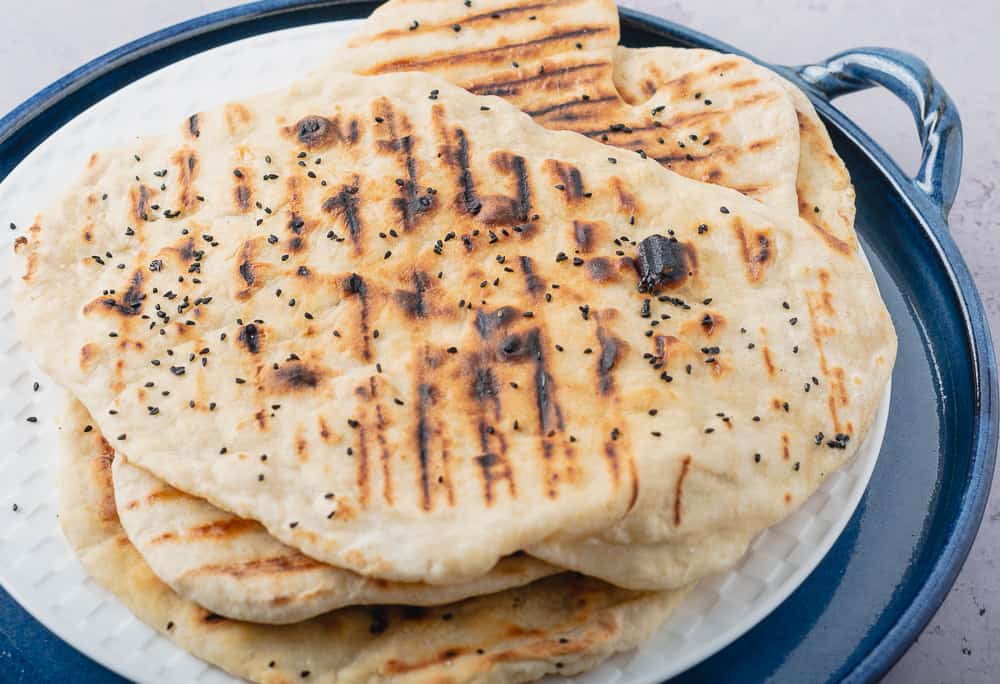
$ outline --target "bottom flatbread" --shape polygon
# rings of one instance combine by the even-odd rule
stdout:
[[[86,570],[139,618],[194,655],[237,676],[269,684],[297,681],[350,683],[355,682],[429,682],[455,684],[470,682],[529,682],[550,673],[571,674],[587,670],[614,653],[636,647],[662,623],[686,592],[643,592],[622,589],[572,573],[556,575],[519,588],[434,608],[387,606],[345,608],[291,625],[265,625],[225,619],[181,597],[159,580],[125,535],[116,511],[111,470],[114,452],[95,429],[87,431],[85,411],[71,411],[62,423],[66,446],[60,471],[61,508],[60,519],[66,536]]]
[[[272,624],[295,623],[341,607],[374,604],[439,605],[517,587],[560,572],[559,568],[522,553],[502,558],[490,572],[480,578],[449,585],[396,582],[372,578],[314,560],[277,540],[259,523],[234,516],[197,497],[182,492],[116,454],[112,465],[113,488],[119,521],[131,543],[156,575],[178,594],[219,615],[238,620]],[[65,410],[75,424],[86,426],[93,423],[85,407],[74,398]],[[79,449],[78,442],[72,442],[66,449]]]

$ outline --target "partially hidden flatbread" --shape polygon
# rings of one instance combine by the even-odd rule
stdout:
[[[273,536],[323,562],[386,579],[447,584],[483,575],[504,555],[600,534],[604,540],[645,544],[699,537],[737,523],[767,526],[802,503],[824,477],[851,458],[871,419],[894,361],[895,335],[873,279],[856,253],[830,252],[822,236],[797,218],[729,190],[672,174],[653,161],[570,134],[547,131],[498,98],[479,98],[422,73],[371,76],[330,75],[194,117],[174,136],[144,140],[136,149],[96,155],[83,180],[28,232],[15,302],[19,332],[45,368],[81,399],[115,447],[168,483],[242,517],[261,521]]]
[[[730,187],[776,208],[797,212],[796,179],[799,160],[799,133],[794,104],[777,76],[741,57],[704,52],[682,64],[656,64],[656,60],[618,64],[625,51],[616,47],[619,35],[617,6],[609,0],[559,0],[549,3],[490,0],[469,5],[433,0],[386,2],[374,11],[330,66],[366,74],[418,69],[441,76],[477,94],[502,96],[549,129],[576,131],[601,142],[646,154],[671,170],[695,179]]]
[[[837,154],[827,131],[811,103],[801,90],[786,80],[771,74],[783,86],[791,99],[798,119],[800,150],[795,186],[800,216],[822,235],[831,249],[843,252],[856,250],[854,190],[846,166]],[[636,101],[655,91],[656,84],[690,77],[692,73],[725,73],[727,63],[735,59],[731,56],[708,50],[663,47],[638,49],[619,47],[615,51],[615,84],[624,98]],[[753,66],[759,71],[766,71],[763,67]]]
[[[340,607],[372,604],[439,605],[523,585],[558,572],[558,568],[523,554],[501,559],[487,575],[468,582],[451,585],[400,583],[370,578],[316,561],[274,539],[259,523],[237,517],[171,487],[123,458],[116,458],[112,468],[118,516],[132,544],[159,577],[180,595],[219,615],[240,620],[276,624],[296,622]],[[73,415],[87,411],[77,404],[72,411]]]
[[[796,87],[770,71],[743,58],[707,50],[662,47],[641,49],[620,47],[617,6],[609,0],[565,0],[541,4],[528,1],[487,0],[470,7],[445,0],[390,0],[379,7],[330,66],[366,74],[415,69],[437,74],[476,93],[503,96],[548,128],[575,131],[606,143],[654,156],[667,168],[692,178],[733,188],[772,206],[797,212],[825,238],[830,249],[843,252],[855,250],[853,185],[809,99]]]
[[[347,608],[292,625],[263,625],[224,619],[179,596],[159,580],[126,537],[116,513],[111,471],[114,451],[95,430],[84,432],[90,417],[75,401],[63,424],[65,447],[60,469],[60,520],[66,535],[88,573],[126,605],[140,619],[199,658],[247,680],[269,684],[297,681],[345,684],[448,682],[452,684],[532,681],[548,673],[571,674],[589,669],[615,652],[630,649],[644,640],[663,622],[685,592],[635,593],[572,574],[558,575],[520,588],[435,608],[384,606]]]

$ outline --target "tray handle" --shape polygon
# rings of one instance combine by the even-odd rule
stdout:
[[[880,85],[905,102],[914,117],[922,147],[920,166],[912,182],[946,218],[954,202],[959,184],[963,151],[961,120],[953,101],[922,60],[907,52],[885,48],[859,48],[837,54],[819,63],[793,67],[794,73],[827,100]]]

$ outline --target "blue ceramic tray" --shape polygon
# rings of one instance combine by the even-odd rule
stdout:
[[[965,264],[948,232],[947,215],[958,187],[962,153],[961,125],[952,101],[919,59],[899,51],[861,48],[806,67],[774,67],[804,87],[830,129],[835,145],[849,168],[857,193],[857,227],[900,338],[892,404],[886,439],[868,491],[835,547],[801,587],[765,620],[726,649],[675,679],[679,682],[728,681],[816,682],[876,680],[901,656],[934,614],[961,568],[981,520],[993,472],[997,436],[996,363],[982,303]],[[184,22],[106,54],[51,85],[0,120],[0,181],[41,141],[93,103],[133,81],[181,58],[239,39],[284,28],[367,16],[377,3],[304,0],[266,0]],[[0,590],[0,680],[7,682],[118,682],[123,680],[66,646]],[[914,115],[924,150],[916,178],[907,177],[869,137],[829,104],[832,98],[878,84],[904,100]],[[654,17],[622,9],[622,40],[626,45],[703,47],[744,54],[714,39]]]

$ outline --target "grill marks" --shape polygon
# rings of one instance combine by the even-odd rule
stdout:
[[[254,240],[247,240],[241,247],[237,256],[237,283],[242,285],[242,289],[237,291],[236,298],[241,301],[246,301],[258,290],[263,286],[264,276],[267,267],[263,264],[253,262],[256,255],[256,246]],[[189,243],[193,246],[193,242]]]
[[[353,273],[343,282],[343,289],[345,296],[356,297],[359,303],[358,307],[359,323],[358,327],[360,338],[360,357],[367,362],[372,358],[369,322],[369,292],[367,283],[360,275]]]
[[[298,253],[306,247],[306,238],[311,229],[304,217],[304,210],[302,194],[302,179],[292,175],[287,181],[288,220],[286,225],[286,229],[290,236],[288,240],[288,250],[293,253]]]
[[[566,204],[572,204],[584,198],[584,192],[583,180],[579,169],[568,163],[556,160],[546,160],[544,166],[552,177],[553,183],[562,186],[562,191]]]
[[[692,459],[691,455],[685,455],[681,465],[681,470],[678,476],[675,486],[673,513],[673,521],[675,527],[680,525],[682,521],[682,491],[684,479],[686,478]]]
[[[181,535],[171,532],[166,532],[150,539],[149,543],[153,545],[167,542],[194,541],[206,539],[230,539],[248,534],[263,531],[261,525],[255,521],[242,518],[228,517],[200,524],[189,528]]]
[[[131,218],[135,223],[149,221],[149,206],[153,191],[144,184],[140,184],[137,188],[130,189]]]
[[[383,405],[379,402],[378,384],[376,376],[370,376],[366,393],[363,387],[359,388],[359,393],[365,401],[374,402],[376,434],[376,440],[378,444],[382,469],[382,482],[383,498],[390,506],[394,503],[391,458],[385,433],[386,419]]]
[[[525,111],[531,118],[546,118],[543,124],[551,120],[562,121],[575,121],[583,117],[570,110],[580,107],[586,108],[599,106],[606,103],[618,101],[618,95],[609,95],[600,97],[577,98],[535,109]],[[553,114],[557,115],[549,117]]]
[[[296,552],[268,558],[259,558],[242,562],[204,565],[185,573],[186,577],[209,575],[223,575],[239,579],[261,576],[274,577],[319,569],[324,565],[300,553]]]
[[[826,357],[824,346],[824,339],[836,335],[836,329],[823,323],[822,315],[835,316],[835,310],[832,303],[832,294],[826,289],[830,274],[824,270],[820,270],[819,275],[820,291],[806,291],[806,298],[812,335],[819,359],[821,373],[829,388],[828,401],[828,408],[833,424],[834,432],[850,434],[853,426],[849,422],[845,427],[841,422],[839,416],[839,408],[848,406],[850,401],[845,380],[844,368],[830,366]]]
[[[89,313],[99,306],[106,310],[120,315],[124,317],[131,317],[139,315],[142,311],[142,303],[146,297],[142,290],[144,277],[142,270],[136,270],[128,280],[128,286],[119,298],[109,297],[101,297],[88,304],[84,309],[84,313]]]
[[[456,127],[453,131],[449,130],[443,107],[438,105],[431,109],[439,145],[439,155],[443,163],[453,171],[458,192],[455,201],[455,207],[461,213],[473,216],[478,215],[483,207],[475,187],[475,183],[470,166],[469,151],[469,144],[464,130]]]
[[[769,231],[756,230],[748,234],[744,229],[742,222],[737,219],[735,223],[734,232],[740,244],[744,261],[746,266],[747,277],[750,282],[755,283],[761,281],[766,274],[766,270],[775,257],[776,250]]]
[[[608,332],[604,327],[599,325],[597,331],[600,352],[597,361],[598,392],[603,395],[608,395],[614,392],[614,379],[612,372],[619,361],[624,343],[619,339]]]
[[[534,265],[532,259],[526,256],[521,256],[519,259],[520,268],[524,276],[526,291],[535,299],[546,290],[545,281],[535,273]]]
[[[412,276],[414,291],[400,290],[395,291],[394,300],[410,319],[421,319],[427,317],[429,312],[424,296],[432,284],[431,278],[425,272],[415,272]]]
[[[524,158],[510,153],[500,152],[492,156],[492,164],[497,171],[514,176],[515,197],[503,195],[488,195],[481,198],[481,206],[477,214],[478,220],[489,226],[503,226],[526,222],[531,208],[531,190]],[[467,153],[465,163],[468,164]]]
[[[200,137],[200,115],[196,113],[190,116],[187,121],[186,132],[189,137],[193,139]]]
[[[434,508],[434,486],[439,484],[445,488],[448,505],[455,506],[455,495],[449,469],[449,454],[447,442],[441,426],[433,417],[433,413],[439,402],[440,397],[439,390],[421,370],[418,374],[415,390],[415,403],[417,410],[417,418],[415,426],[419,472],[419,485],[421,496],[421,506],[426,512]],[[433,475],[435,446],[434,441],[439,441],[439,464],[441,474],[435,479]],[[432,369],[437,366],[437,362],[430,359],[431,354],[430,350],[425,350],[425,365]]]
[[[608,61],[601,61],[570,65],[551,69],[547,69],[543,72],[523,78],[489,81],[465,84],[466,89],[478,95],[493,95],[508,98],[519,95],[524,91],[535,92],[531,89],[524,86],[533,86],[535,90],[544,90],[548,89],[559,90],[558,84],[547,83],[570,74],[576,74],[582,71],[607,69]],[[594,78],[580,77],[569,82],[571,83],[582,81],[587,82],[593,82]]]
[[[539,429],[541,433],[545,433],[554,428],[561,431],[565,428],[562,411],[555,395],[556,390],[554,380],[549,372],[545,353],[542,344],[542,338],[540,330],[536,328],[528,334],[526,347],[534,358],[534,384],[538,414]]]
[[[500,389],[505,383],[498,382],[496,375],[505,366],[528,366],[536,416],[534,433],[538,440],[538,454],[542,461],[543,483],[547,496],[557,498],[559,481],[573,482],[577,476],[574,451],[565,436],[564,418],[545,352],[545,335],[539,327],[519,328],[526,321],[514,307],[506,306],[491,312],[477,310],[475,323],[482,345],[473,356],[474,365],[470,373],[472,383],[471,392],[479,408],[473,419],[478,432],[483,453],[477,458],[484,480],[484,495],[488,504],[494,500],[496,482],[507,479],[509,495],[516,497],[517,487],[512,463],[507,456],[507,440],[504,432],[490,426],[490,417],[498,426],[513,417],[504,418]],[[556,462],[560,453],[563,461],[561,465]]]
[[[377,101],[373,107],[373,115],[376,119],[376,131],[384,131],[388,134],[386,138],[377,138],[375,144],[378,151],[396,154],[406,177],[396,181],[402,196],[393,200],[393,205],[400,214],[403,230],[407,232],[413,229],[421,216],[433,210],[436,206],[436,194],[419,192],[418,161],[414,154],[414,137],[406,115],[398,115],[386,98]]]
[[[183,212],[195,205],[197,193],[193,186],[194,181],[199,173],[199,162],[195,151],[191,149],[182,149],[173,155],[172,160],[176,169],[177,183],[177,204]]]
[[[611,33],[611,27],[598,25],[590,26],[584,25],[550,33],[541,37],[497,47],[465,51],[447,50],[423,57],[399,59],[378,64],[360,73],[369,74],[403,71],[434,71],[434,67],[445,67],[452,68],[477,64],[492,65],[507,64],[514,58],[525,61],[549,54],[556,54],[574,49],[574,44],[582,39]]]
[[[253,201],[253,188],[250,179],[250,171],[242,167],[234,171],[233,201],[235,206],[240,213],[248,213],[251,209]]]
[[[359,209],[359,192],[360,178],[356,175],[352,185],[343,185],[339,192],[323,202],[322,209],[326,212],[340,218],[346,227],[353,246],[355,255],[360,255],[362,251],[362,243],[363,225]]]

